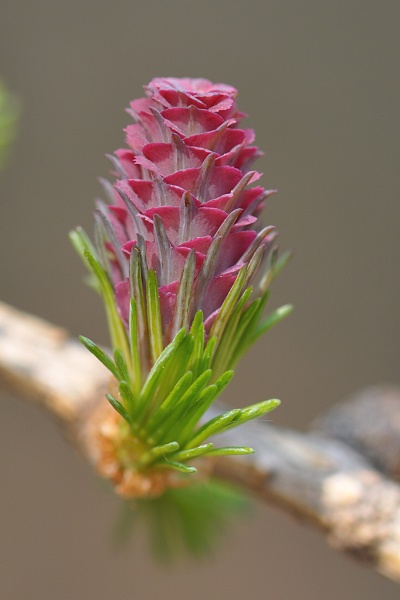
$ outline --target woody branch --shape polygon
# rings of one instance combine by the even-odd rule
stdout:
[[[241,485],[269,504],[300,518],[303,523],[316,526],[326,538],[327,542],[339,550],[350,554],[371,568],[396,581],[400,581],[400,486],[396,481],[400,471],[400,428],[394,416],[400,409],[400,394],[399,390],[377,388],[336,409],[321,419],[313,431],[303,434],[258,422],[245,424],[235,432],[235,443],[252,446],[257,452],[251,456],[212,458],[213,469],[218,476]],[[0,303],[0,380],[3,386],[31,401],[37,402],[60,421],[85,457],[94,464],[95,458],[87,434],[88,426],[97,406],[103,399],[108,377],[103,366],[64,330]],[[222,434],[229,446],[230,435]]]

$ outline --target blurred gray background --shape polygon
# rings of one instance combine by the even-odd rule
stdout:
[[[142,86],[155,76],[201,76],[235,85],[239,90],[239,107],[250,115],[246,125],[256,128],[258,145],[267,153],[257,166],[264,174],[264,185],[280,189],[265,211],[264,222],[278,225],[282,248],[294,248],[296,257],[274,287],[272,305],[291,301],[297,308],[292,316],[263,339],[244,360],[225,399],[236,405],[278,396],[283,406],[272,415],[276,424],[304,429],[319,414],[350,393],[377,382],[398,382],[399,332],[399,134],[398,36],[400,11],[399,1],[233,0],[194,2],[177,0],[117,1],[2,0],[0,6],[0,75],[20,97],[24,106],[19,135],[8,170],[0,174],[1,211],[0,230],[1,262],[0,299],[104,343],[108,340],[99,299],[82,284],[83,270],[67,239],[67,232],[79,223],[91,231],[92,200],[101,192],[96,177],[107,174],[110,166],[103,155],[123,145],[122,128],[131,120],[123,111],[131,99],[142,95]],[[109,537],[120,504],[63,439],[56,425],[41,411],[3,393],[0,405],[0,596],[6,600],[170,599],[262,599],[387,600],[398,598],[398,587],[329,549],[319,536],[275,511],[259,506],[253,517],[237,526],[208,561],[187,563],[166,571],[151,562],[144,537],[139,535],[126,551],[117,553]]]

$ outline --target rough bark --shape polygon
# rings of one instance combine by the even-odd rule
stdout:
[[[356,557],[361,561],[396,581],[400,581],[400,486],[394,480],[399,474],[400,440],[400,391],[390,388],[376,388],[354,399],[321,419],[310,433],[303,434],[258,422],[249,423],[234,431],[234,443],[255,447],[256,454],[244,457],[214,459],[213,468],[219,476],[242,485],[269,503],[300,518],[304,523],[316,526],[333,546]],[[87,432],[88,426],[103,398],[108,379],[105,369],[77,342],[70,339],[66,331],[0,303],[0,381],[14,391],[42,405],[62,422],[89,461],[95,463],[96,459]],[[227,431],[225,442],[230,445],[230,435]]]

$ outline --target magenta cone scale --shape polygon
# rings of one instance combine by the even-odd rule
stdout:
[[[262,321],[262,314],[268,298],[270,281],[285,260],[277,261],[276,232],[273,226],[261,227],[257,221],[266,199],[274,192],[257,184],[261,174],[250,168],[261,153],[254,144],[254,132],[241,126],[243,116],[236,104],[237,91],[229,85],[212,83],[205,79],[156,78],[146,86],[146,97],[132,101],[128,111],[135,121],[125,129],[127,148],[118,150],[111,158],[115,183],[101,179],[109,204],[98,201],[95,217],[95,247],[80,229],[72,234],[74,244],[92,273],[105,303],[114,353],[114,360],[87,338],[81,338],[84,344],[112,373],[117,397],[108,394],[107,398],[122,420],[107,450],[107,474],[112,454],[115,468],[111,477],[126,494],[148,493],[138,490],[137,476],[167,468],[186,473],[197,470],[185,463],[201,456],[217,454],[248,454],[251,448],[213,448],[213,443],[204,443],[208,437],[272,410],[280,401],[270,400],[242,409],[236,409],[204,423],[204,416],[209,406],[230,381],[236,361],[257,338],[289,312],[290,307],[279,308]],[[258,291],[253,297],[253,282],[259,280]]]

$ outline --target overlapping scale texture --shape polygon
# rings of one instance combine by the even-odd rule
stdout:
[[[125,129],[127,148],[119,150],[111,158],[117,181],[113,184],[103,181],[110,204],[98,203],[97,220],[104,234],[108,265],[121,317],[128,324],[129,301],[132,290],[129,280],[129,263],[131,254],[137,247],[145,269],[152,269],[156,272],[159,288],[162,327],[165,345],[169,343],[179,327],[176,322],[178,312],[177,301],[183,273],[191,268],[190,301],[185,325],[189,327],[197,310],[202,309],[208,332],[241,268],[252,261],[251,278],[255,276],[262,259],[273,244],[276,234],[272,226],[261,231],[256,221],[265,199],[275,190],[267,190],[256,184],[261,174],[249,168],[260,153],[254,142],[254,131],[239,126],[244,115],[237,108],[236,99],[237,91],[229,85],[212,83],[204,79],[188,79],[160,78],[152,80],[146,88],[147,96],[133,101],[128,111],[136,121]]]

